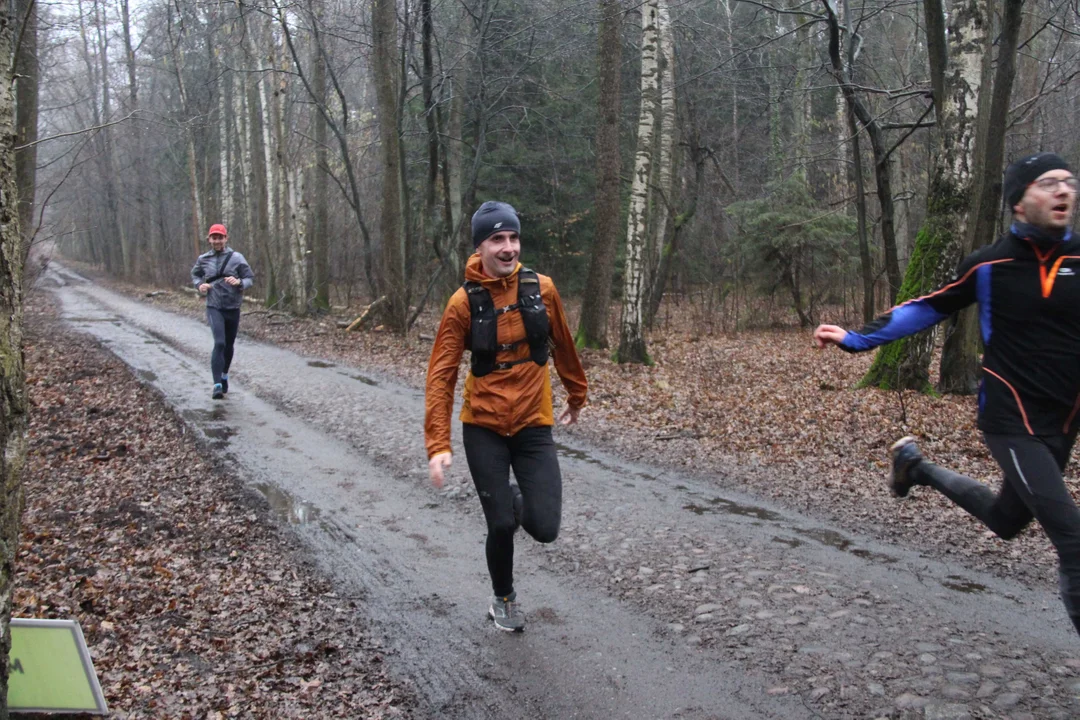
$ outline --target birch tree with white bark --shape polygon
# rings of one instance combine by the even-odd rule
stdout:
[[[649,228],[648,210],[654,146],[655,121],[660,88],[659,35],[660,0],[648,0],[641,6],[642,20],[641,67],[641,96],[636,150],[628,215],[623,285],[623,299],[620,324],[620,340],[617,356],[619,362],[650,363],[644,333],[644,310],[646,298],[646,262],[645,253]]]

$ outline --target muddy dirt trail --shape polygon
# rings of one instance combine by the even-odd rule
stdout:
[[[563,533],[551,547],[519,540],[515,583],[530,622],[523,636],[498,633],[484,617],[489,590],[483,555],[484,524],[456,442],[451,488],[437,493],[427,482],[422,433],[423,394],[364,369],[335,366],[240,337],[227,400],[211,401],[208,356],[212,342],[207,326],[111,293],[55,263],[40,282],[60,297],[66,322],[98,339],[129,365],[138,379],[158,389],[197,432],[293,526],[297,536],[347,595],[355,596],[389,649],[390,669],[413,685],[423,712],[437,718],[1067,718],[1080,716],[1080,644],[1053,591],[1008,582],[724,490],[712,480],[630,463],[557,429],[565,487]]]

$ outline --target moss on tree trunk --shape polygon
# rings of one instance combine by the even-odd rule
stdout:
[[[963,236],[957,230],[957,219],[963,217],[969,205],[969,194],[943,178],[940,172],[931,187],[928,215],[919,234],[897,298],[897,304],[926,295],[944,283],[955,268],[960,258]],[[929,393],[934,392],[929,380],[929,370],[935,330],[932,328],[881,347],[868,371],[857,386],[896,390],[908,389]]]

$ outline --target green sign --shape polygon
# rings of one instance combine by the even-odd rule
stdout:
[[[8,707],[11,712],[76,712],[107,715],[107,707],[80,628],[76,620],[47,620],[12,618],[8,697]]]

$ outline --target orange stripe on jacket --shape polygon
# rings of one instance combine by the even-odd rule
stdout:
[[[962,284],[979,268],[985,265],[990,265],[1008,262],[1013,262],[1013,257],[980,263],[974,266],[960,278],[929,294],[905,301],[887,310],[885,314],[893,311],[905,305],[937,296],[958,285]]]
[[[1067,434],[1069,432],[1069,428],[1080,407],[1080,394],[1079,393],[1075,402],[1073,408],[1067,419],[1065,424],[1063,428],[1063,432]]]
[[[1025,411],[1018,393],[1012,385],[998,374],[983,366],[983,370],[1001,381],[1009,388],[1013,395],[1022,416],[1023,422],[1030,435],[1035,435],[1030,425]]]
[[[1055,280],[1062,263],[1066,259],[1080,259],[1080,256],[1061,256],[1054,263],[1048,276],[1046,266],[1040,263],[1040,276],[1042,291],[1042,297],[1047,298],[1050,296]],[[1036,252],[1040,259],[1041,263],[1044,263],[1046,259]]]

